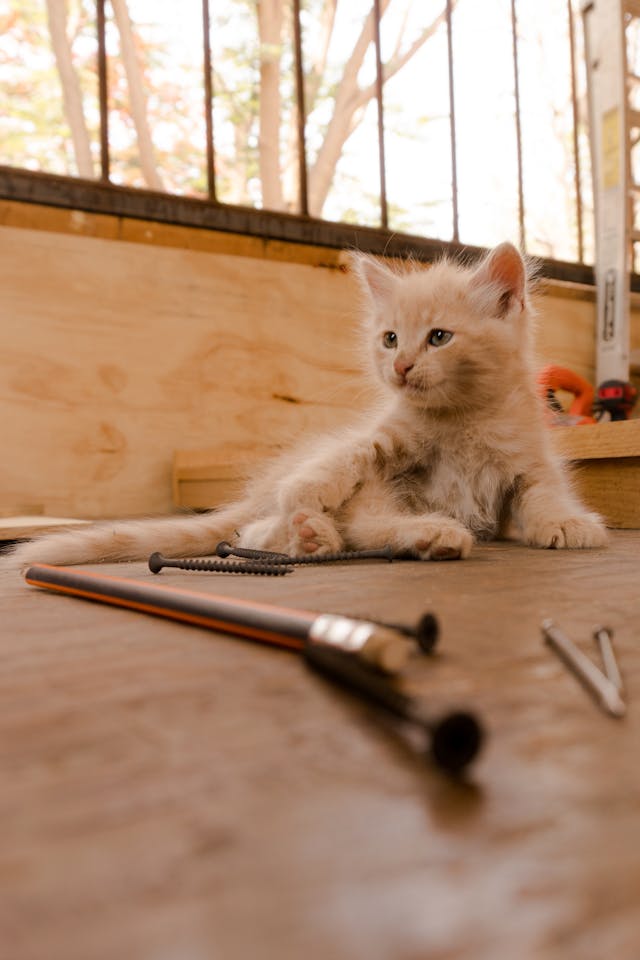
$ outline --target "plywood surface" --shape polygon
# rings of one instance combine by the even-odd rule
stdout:
[[[410,620],[429,607],[439,614],[443,630],[438,658],[412,663],[403,682],[437,709],[453,704],[471,706],[482,715],[489,731],[489,743],[468,784],[449,783],[415,755],[366,707],[307,672],[297,655],[116,609],[40,592],[3,578],[1,590],[0,755],[1,770],[0,927],[3,950],[12,960],[110,960],[114,957],[312,960],[603,960],[637,960],[640,937],[640,767],[640,678],[638,566],[640,534],[616,533],[609,550],[573,553],[532,551],[508,543],[478,546],[467,562],[435,564],[403,563],[298,570],[283,581],[163,572],[163,582],[212,592],[393,620]],[[590,628],[602,620],[612,626],[631,709],[623,722],[607,718],[541,642],[539,623],[553,616],[591,656]],[[142,563],[106,570],[151,579]]]
[[[367,403],[368,390],[359,373],[356,289],[339,253],[297,252],[252,238],[227,237],[182,228],[5,202],[0,205],[0,284],[4,295],[0,332],[0,408],[2,412],[3,468],[0,474],[0,512],[86,517],[152,514],[172,509],[172,459],[175,451],[225,446],[240,452],[253,445],[276,446],[300,434],[321,431],[342,424]],[[587,300],[562,297],[554,285],[544,284],[537,299],[537,344],[540,361],[567,365],[586,378],[593,378],[595,305]]]
[[[567,458],[573,460],[586,460],[610,458],[640,458],[640,420],[633,420],[592,424],[575,427],[558,427],[553,429],[552,435],[557,450]]]
[[[171,507],[171,469],[174,450],[216,445],[277,444],[300,433],[325,429],[349,418],[367,394],[356,372],[352,281],[338,270],[96,238],[0,227],[0,285],[3,291],[3,316],[0,328],[0,404],[3,420],[3,468],[0,480],[0,511],[22,513],[24,503],[49,515],[96,517],[168,512]]]
[[[581,426],[553,428],[552,435],[555,447],[572,465],[577,490],[583,501],[605,518],[609,526],[628,529],[640,529],[640,419]]]
[[[32,537],[45,532],[52,532],[83,524],[87,521],[75,519],[26,515],[26,516],[0,517],[0,541],[7,540]]]

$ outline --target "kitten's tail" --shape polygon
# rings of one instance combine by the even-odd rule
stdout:
[[[236,530],[253,518],[249,504],[242,502],[205,514],[171,518],[117,521],[104,521],[81,528],[47,535],[17,546],[3,561],[3,565],[22,570],[35,563],[73,564],[139,560],[145,559],[153,552],[158,551],[170,557],[200,556],[213,553],[218,542],[232,539]]]

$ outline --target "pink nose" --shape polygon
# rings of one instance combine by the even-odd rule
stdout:
[[[401,377],[405,378],[407,374],[414,366],[413,362],[408,361],[399,357],[394,360],[394,364],[393,364],[395,372]]]

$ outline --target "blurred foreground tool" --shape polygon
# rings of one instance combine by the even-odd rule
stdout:
[[[418,727],[428,738],[429,754],[438,766],[451,773],[460,773],[477,755],[483,740],[482,728],[475,716],[467,711],[447,711],[436,717],[427,714],[421,702],[398,691],[383,674],[399,673],[419,644],[396,627],[329,614],[322,614],[173,588],[161,585],[47,565],[35,565],[26,570],[25,579],[28,584],[72,596],[106,603],[234,634],[296,650],[302,653],[310,665],[413,727]]]

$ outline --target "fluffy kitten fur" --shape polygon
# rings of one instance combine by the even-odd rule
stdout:
[[[475,539],[495,538],[509,529],[528,545],[546,548],[600,547],[607,541],[603,522],[580,504],[558,459],[553,455],[535,388],[531,355],[531,318],[525,265],[516,248],[506,242],[492,251],[478,267],[464,267],[445,260],[429,268],[397,273],[368,256],[355,255],[352,261],[365,301],[363,331],[370,367],[383,395],[379,407],[339,436],[318,440],[272,464],[249,488],[242,501],[205,515],[157,520],[106,522],[74,532],[50,535],[17,548],[13,559],[23,567],[33,562],[76,563],[145,558],[156,549],[170,556],[211,554],[220,539],[293,554],[390,546],[424,560],[467,558]]]

